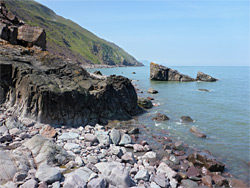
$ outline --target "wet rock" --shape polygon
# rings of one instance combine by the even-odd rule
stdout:
[[[194,122],[194,120],[189,116],[181,116],[181,122],[186,123]]]
[[[165,115],[160,113],[156,113],[158,114],[153,118],[152,119],[152,120],[161,121],[165,121],[170,119]]]
[[[123,134],[120,141],[119,145],[125,145],[133,143],[132,142],[132,141],[131,137],[127,134]]]
[[[40,135],[36,135],[29,140],[24,143],[24,146],[28,148],[31,151],[35,161],[37,165],[44,164],[51,164],[60,166],[65,164],[70,160],[72,159],[65,150],[55,144],[49,140],[45,138]]]
[[[40,134],[47,138],[52,138],[56,137],[57,133],[55,129],[49,125],[48,124],[46,125],[40,130]]]
[[[105,180],[106,179],[100,178],[95,178],[93,179],[88,183],[87,188],[106,188],[107,184]]]
[[[198,89],[199,91],[210,92],[208,89]]]
[[[227,179],[219,175],[214,175],[213,174],[212,179],[216,185],[220,186],[224,186],[222,185],[227,186],[228,186],[228,182]]]
[[[189,178],[192,177],[196,177],[200,175],[196,168],[193,166],[192,166],[188,168],[187,175]]]
[[[149,180],[149,176],[148,171],[144,170],[139,170],[135,176],[134,178],[138,181],[138,180],[142,180],[147,181]]]
[[[116,129],[113,128],[110,133],[110,137],[113,144],[118,145],[120,141],[121,137],[120,131]]]
[[[159,91],[152,89],[154,88],[149,88],[147,92],[151,94],[157,94],[158,92]]]
[[[151,62],[150,65],[150,78],[151,80],[166,81],[194,81],[196,80],[186,75],[179,73],[177,70],[171,69],[167,67]]]
[[[128,131],[128,134],[139,134],[140,130],[139,132],[139,128],[135,127],[132,128],[132,129]]]
[[[0,143],[8,142],[12,141],[12,136],[8,134],[5,135],[1,136],[0,137]]]
[[[198,72],[197,75],[196,80],[198,81],[213,82],[217,81],[217,79],[210,76],[202,72]]]
[[[153,100],[155,99],[151,97],[147,97],[148,100]]]
[[[136,161],[132,152],[126,152],[121,158],[123,162],[128,163],[134,165],[132,164],[136,163]]]
[[[190,154],[188,158],[188,160],[194,164],[196,166],[204,167],[209,170],[209,171],[214,172],[218,171],[223,172],[224,170],[225,165],[222,163],[217,161],[213,158],[209,156],[208,156],[198,153],[195,152],[195,153]]]
[[[101,71],[95,71],[94,74],[99,75],[101,75],[102,77],[102,75]]]
[[[185,180],[187,179],[181,181],[182,186],[186,187],[184,188],[189,188],[198,187],[198,184],[195,182],[191,180],[187,180],[189,179]]]
[[[136,74],[136,72],[132,72],[132,74]]]
[[[41,182],[46,182],[50,184],[60,180],[62,178],[62,174],[61,173],[57,168],[48,166],[46,165],[40,165],[40,166],[37,171],[35,175],[37,179],[38,178]]]
[[[235,180],[234,178],[230,180],[229,183],[230,187],[241,188],[248,188],[248,187],[242,180],[236,179]]]
[[[194,134],[196,136],[202,138],[206,138],[207,137],[206,134],[200,132],[196,127],[192,126],[190,129],[190,132]]]
[[[138,97],[138,105],[143,108],[148,109],[152,108],[153,106],[152,102],[150,100],[140,97]]]
[[[207,175],[205,176],[203,176],[202,179],[202,183],[207,186],[210,187],[212,187],[212,180],[211,176]]]
[[[38,186],[38,184],[36,180],[32,179],[29,180],[25,182],[25,183],[20,186],[20,188],[37,188]]]
[[[182,141],[178,141],[174,143],[174,146],[176,150],[184,150],[184,145]]]

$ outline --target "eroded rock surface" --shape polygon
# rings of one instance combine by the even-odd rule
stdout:
[[[42,48],[44,51],[46,48],[46,34],[45,30],[39,27],[33,27],[25,23],[12,13],[9,11],[7,9],[4,2],[1,1],[0,8],[0,38],[5,40],[9,42],[14,45],[18,44],[27,47],[37,46]]]
[[[182,74],[176,70],[160,65],[155,63],[151,62],[150,67],[150,78],[151,80],[166,81],[195,81],[195,79],[194,79],[189,76]]]
[[[28,117],[43,123],[56,124],[65,124],[70,126],[92,124],[100,123],[104,124],[111,119],[126,120],[139,113],[140,109],[137,104],[137,95],[134,88],[129,79],[121,76],[112,76],[100,78],[92,76],[84,69],[77,65],[69,61],[63,59],[35,49],[29,49],[18,46],[4,45],[0,45],[0,73],[1,77],[0,86],[1,103],[5,102],[6,107],[10,109],[20,117]]]

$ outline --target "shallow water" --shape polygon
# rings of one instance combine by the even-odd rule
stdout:
[[[153,102],[160,105],[151,109],[145,114],[139,116],[139,122],[155,130],[166,129],[173,138],[182,140],[192,147],[202,149],[207,149],[213,153],[218,159],[226,163],[226,167],[228,171],[238,178],[248,181],[250,176],[248,163],[250,160],[250,121],[249,114],[250,110],[249,85],[249,67],[170,67],[176,69],[180,72],[195,77],[198,71],[202,71],[220,80],[212,83],[200,82],[162,82],[149,80],[149,66],[143,67],[135,67],[99,69],[103,74],[109,75],[113,74],[125,76],[136,81],[133,82],[144,92],[140,95],[145,97],[150,96],[156,99]],[[151,118],[158,112],[166,114],[170,119],[170,121],[161,123],[152,121]],[[195,126],[209,137],[205,139],[197,138],[189,132],[190,126]],[[196,121],[191,124],[184,124],[180,123],[180,117],[184,115],[190,116]],[[159,91],[156,95],[147,94],[147,90],[151,87]],[[199,91],[198,89],[208,89],[210,92]],[[89,69],[90,73],[98,69]],[[136,71],[136,75],[131,73]]]

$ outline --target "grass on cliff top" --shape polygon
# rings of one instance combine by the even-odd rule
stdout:
[[[57,55],[68,56],[68,57],[78,61],[85,60],[85,62],[90,62],[96,64],[107,64],[112,65],[121,64],[126,61],[128,65],[138,64],[137,60],[127,53],[122,49],[116,45],[102,39],[70,20],[57,15],[50,9],[32,0],[17,0],[13,1],[6,1],[7,8],[20,18],[30,25],[35,26],[43,27],[46,31],[47,37],[47,46],[49,51]]]

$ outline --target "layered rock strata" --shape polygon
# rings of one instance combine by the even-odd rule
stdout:
[[[0,102],[7,108],[20,117],[28,117],[44,123],[71,125],[69,126],[100,123],[105,124],[108,120],[113,119],[123,120],[128,119],[140,112],[140,109],[137,104],[137,95],[135,90],[129,79],[121,76],[100,76],[96,77],[90,74],[83,68],[69,61],[38,50],[35,48],[24,48],[19,46],[15,46],[7,44],[3,45],[4,41],[0,46],[0,94],[1,98]]]

